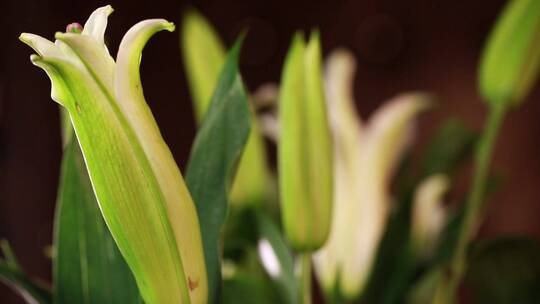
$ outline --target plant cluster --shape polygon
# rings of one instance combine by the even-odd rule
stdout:
[[[508,4],[487,41],[479,69],[479,88],[489,112],[484,129],[477,135],[455,117],[442,123],[416,162],[407,152],[414,142],[414,124],[419,115],[429,110],[435,102],[431,95],[419,92],[402,93],[383,105],[365,122],[356,112],[352,89],[356,62],[352,53],[345,49],[332,50],[323,62],[319,31],[312,31],[307,40],[301,32],[294,34],[283,68],[280,86],[266,85],[252,93],[246,90],[238,65],[243,34],[228,51],[210,24],[194,10],[185,13],[181,27],[181,49],[188,78],[198,130],[185,171],[180,172],[144,98],[139,69],[143,47],[157,31],[174,31],[175,25],[161,18],[138,22],[123,37],[115,61],[108,51],[104,37],[111,6],[96,9],[84,25],[71,24],[52,41],[24,32],[19,39],[36,51],[30,62],[44,70],[52,82],[51,97],[61,106],[64,153],[58,193],[52,249],[53,277],[52,287],[26,275],[6,241],[1,242],[0,278],[32,303],[312,303],[316,285],[327,303],[454,303],[463,279],[471,286],[478,303],[537,303],[540,299],[538,291],[540,246],[535,241],[513,238],[475,242],[475,232],[481,221],[486,199],[494,189],[488,163],[506,113],[523,101],[535,83],[540,65],[540,2],[535,0],[512,0]],[[460,166],[472,159],[475,167],[472,183],[462,203],[449,208],[446,196]],[[277,171],[268,163],[267,150],[277,148]]]

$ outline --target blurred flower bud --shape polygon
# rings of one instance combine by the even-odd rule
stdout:
[[[278,144],[278,164],[281,208],[285,232],[292,246],[298,251],[312,251],[322,246],[329,235],[332,208],[333,172],[332,145],[326,110],[321,67],[321,50],[318,32],[313,32],[307,46],[301,33],[295,34],[285,62],[280,90],[279,107],[280,134]]]
[[[489,103],[503,103],[508,106],[512,105],[516,106],[523,100],[530,91],[536,81],[540,64],[540,0],[511,0],[507,5],[490,35],[482,56],[479,75],[480,92]]]

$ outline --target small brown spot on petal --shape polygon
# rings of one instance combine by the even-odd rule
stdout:
[[[199,283],[198,284],[198,280],[192,281],[190,277],[188,277],[188,286],[190,290],[191,291],[192,291],[197,288]]]

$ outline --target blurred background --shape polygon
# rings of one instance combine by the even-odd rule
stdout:
[[[0,77],[0,237],[10,241],[23,266],[32,274],[50,281],[51,265],[43,250],[51,243],[53,227],[52,223],[61,154],[58,107],[50,98],[50,82],[42,71],[30,64],[29,57],[33,51],[17,40],[20,32],[32,32],[51,39],[56,31],[63,31],[69,22],[83,23],[92,11],[99,6],[110,4],[116,9],[110,19],[106,35],[111,54],[115,54],[122,35],[135,23],[146,18],[163,17],[180,25],[182,11],[194,6],[213,23],[229,47],[239,32],[248,26],[249,32],[242,54],[241,68],[245,81],[252,91],[265,82],[279,82],[282,64],[293,32],[298,29],[320,28],[325,54],[339,46],[350,48],[356,55],[359,64],[355,84],[355,94],[359,111],[365,120],[383,102],[403,91],[424,90],[435,94],[439,105],[420,120],[414,149],[420,149],[439,121],[455,115],[476,131],[481,127],[486,110],[476,89],[476,72],[479,56],[486,36],[505,0],[450,1],[434,0],[290,0],[256,1],[252,0],[206,1],[131,1],[1,0],[0,5],[1,18]],[[509,115],[496,148],[494,170],[503,178],[499,190],[489,199],[491,203],[479,236],[524,234],[538,238],[540,234],[540,89],[538,85],[524,105]],[[174,33],[161,33],[155,36],[145,49],[142,64],[142,77],[146,98],[179,165],[183,168],[187,160],[195,131],[190,100],[179,48],[179,30]],[[22,303],[20,299],[0,284],[0,303]],[[468,180],[465,172],[463,185]]]

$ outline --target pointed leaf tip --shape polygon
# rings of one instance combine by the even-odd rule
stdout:
[[[218,76],[225,62],[226,52],[224,44],[215,30],[210,24],[199,12],[192,8],[185,12],[182,20],[181,41],[181,47],[186,74],[193,103],[196,120],[200,124],[204,117],[208,108],[214,90],[218,81]]]

